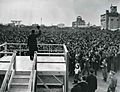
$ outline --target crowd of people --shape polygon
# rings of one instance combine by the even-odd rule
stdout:
[[[41,27],[41,35],[42,36],[38,37],[38,43],[55,44],[62,44],[64,43],[66,45],[69,52],[69,73],[71,76],[75,75],[75,71],[74,71],[76,67],[75,65],[78,63],[80,67],[81,71],[81,74],[84,75],[87,73],[88,76],[90,72],[89,70],[92,69],[94,69],[95,73],[96,76],[97,74],[97,70],[102,68],[105,82],[107,80],[106,76],[108,76],[104,73],[111,71],[109,70],[117,71],[117,67],[118,63],[115,58],[116,58],[119,53],[120,39],[120,32],[118,31],[102,30],[95,28],[73,28],[71,27],[67,28],[49,27]],[[27,43],[27,38],[31,31],[29,31],[36,28],[34,27],[19,27],[21,28],[16,27],[6,26],[1,26],[0,24],[0,44],[5,43],[3,42],[16,43]],[[105,62],[107,63],[105,66]],[[108,68],[105,68],[106,67]]]
[[[71,74],[74,74],[75,63],[78,62],[80,63],[82,70],[83,68],[84,63],[88,61],[92,67],[97,71],[96,66],[100,66],[102,63],[102,62],[106,57],[106,60],[108,64],[108,71],[109,71],[111,67],[114,68],[115,71],[116,69],[114,66],[111,66],[111,61],[113,58],[113,57],[117,56],[119,52],[120,36],[119,37],[120,33],[119,31],[112,31],[102,30],[95,28],[67,28],[49,27],[41,27],[42,32],[40,37],[38,39],[38,43],[55,44],[61,44],[65,43],[69,52],[70,64],[70,70]],[[5,43],[3,42],[14,43],[27,43],[27,38],[30,33],[32,29],[35,29],[35,27],[22,27],[20,28],[16,27],[4,26],[0,26],[0,44]],[[94,63],[96,64],[93,64]]]
[[[94,70],[92,69],[91,68],[89,74],[90,72],[90,74],[86,76],[81,76],[79,80],[78,81],[76,80],[74,81],[74,85],[71,90],[71,92],[96,92],[96,91],[98,87],[97,77],[94,75]],[[117,79],[115,75],[115,72],[114,71],[110,71],[109,76],[109,82],[108,87],[105,92],[116,92],[117,90],[116,91],[117,83]]]

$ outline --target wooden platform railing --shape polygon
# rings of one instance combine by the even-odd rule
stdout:
[[[37,51],[35,51],[34,56],[32,67],[31,73],[30,76],[29,88],[29,92],[36,92],[36,80],[37,66]]]
[[[7,47],[6,42],[0,45],[0,58],[3,56],[9,54],[5,52],[7,52]],[[10,52],[10,54],[11,54],[11,53]]]
[[[26,43],[9,43],[5,42],[4,44],[0,45],[0,53],[1,51],[4,52],[13,52],[15,49],[17,51],[17,55],[20,55],[21,57],[23,51],[24,52],[28,53],[29,50]],[[64,53],[65,51],[64,45],[62,44],[38,44],[38,52],[43,53]]]
[[[16,52],[14,50],[12,57],[12,59],[11,59],[9,67],[6,73],[1,87],[0,92],[6,92],[8,89],[9,84],[8,86],[9,82],[12,72],[12,70],[16,70]]]
[[[64,56],[64,58],[65,62],[64,62],[66,65],[66,75],[64,75],[64,81],[63,92],[69,92],[66,90],[68,90],[67,88],[68,84],[67,79],[68,81],[68,61],[67,63],[68,59],[68,52],[66,47],[65,44],[38,44],[38,53],[35,52],[34,57],[33,64],[31,72],[30,81],[29,86],[30,92],[35,92],[37,83],[36,83],[37,63],[41,63],[39,62],[37,62],[37,56],[46,55],[60,56]],[[19,55],[21,56],[21,53],[27,51],[27,52],[29,51],[26,43],[5,43],[0,46],[4,46],[1,48],[4,48],[4,51],[2,52],[13,52],[15,50],[20,53]],[[9,79],[11,67],[13,63],[14,69],[16,69],[15,66],[15,60],[14,60],[16,57],[16,53],[15,56],[13,56],[10,66],[9,70],[7,71],[6,76],[4,80],[4,85],[2,85],[2,89],[4,91],[0,91],[1,92],[6,92],[3,89],[5,89],[6,91],[8,83],[7,81],[10,81],[7,79]],[[62,62],[55,62],[58,63],[64,63]],[[45,63],[50,63],[48,62],[42,62]],[[49,62],[52,63],[56,63],[54,62]]]
[[[7,49],[6,45],[7,47],[6,43],[7,44],[6,42],[0,45],[0,52],[5,52]]]
[[[69,68],[69,64],[68,55],[69,57],[67,47],[66,48],[65,44],[63,44],[65,51],[64,49],[65,53],[64,51],[65,55],[64,58],[66,62],[66,70],[65,81],[63,90],[66,90],[62,92],[68,92],[68,80],[67,82],[68,78],[69,73],[68,75]]]
[[[63,83],[63,88],[62,89],[63,89],[63,92],[68,92],[68,68],[69,66],[68,65],[70,64],[68,63],[68,51],[66,47],[65,44],[63,44],[64,52],[61,53],[37,53],[38,56],[45,55],[48,56],[48,55],[52,55],[55,56],[56,54],[57,56],[63,56],[64,57],[65,62],[53,62],[51,61],[51,62],[48,62],[46,61],[46,62],[42,62],[42,61],[36,63],[65,63],[66,64],[66,74],[64,75],[64,83]],[[43,82],[43,85],[48,89],[46,86],[46,83]],[[53,75],[57,79],[55,76]],[[62,84],[60,81],[58,80]],[[52,92],[50,91],[50,92]],[[58,84],[57,85],[58,85]],[[49,89],[50,90],[50,89]]]

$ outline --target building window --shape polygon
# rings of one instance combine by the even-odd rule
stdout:
[[[103,21],[105,21],[105,19],[101,19],[101,23]]]
[[[113,21],[113,19],[110,20]]]

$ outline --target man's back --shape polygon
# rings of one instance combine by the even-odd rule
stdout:
[[[37,34],[35,34],[35,30],[33,30],[31,31],[31,35],[28,36],[28,41],[27,45],[29,49],[30,59],[31,60],[33,60],[34,56],[34,51],[38,51],[37,44],[37,39],[36,38],[41,35],[41,30],[39,29],[40,27],[38,25],[37,27],[39,31],[39,33]]]
[[[87,82],[83,81],[78,84],[79,86],[80,84],[81,90],[80,92],[88,92],[88,86]]]
[[[74,86],[73,87],[71,90],[71,92],[81,92],[81,88],[78,84]]]
[[[97,80],[96,76],[93,75],[94,71],[92,68],[90,71],[90,76],[89,74],[86,80],[86,81],[88,84],[88,92],[95,92],[95,91],[97,88]]]
[[[28,36],[28,46],[31,47],[36,47],[37,45],[36,35],[34,34],[32,34]]]
[[[30,50],[34,49],[32,50],[37,50],[37,39],[36,38],[41,35],[41,30],[39,28],[39,33],[37,34],[35,34],[35,30],[32,30],[31,36],[30,34],[28,37],[28,46]]]

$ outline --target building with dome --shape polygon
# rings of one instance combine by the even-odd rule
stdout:
[[[72,22],[72,27],[81,27],[85,26],[85,20],[83,20],[81,16],[78,16],[76,19],[76,21]]]

